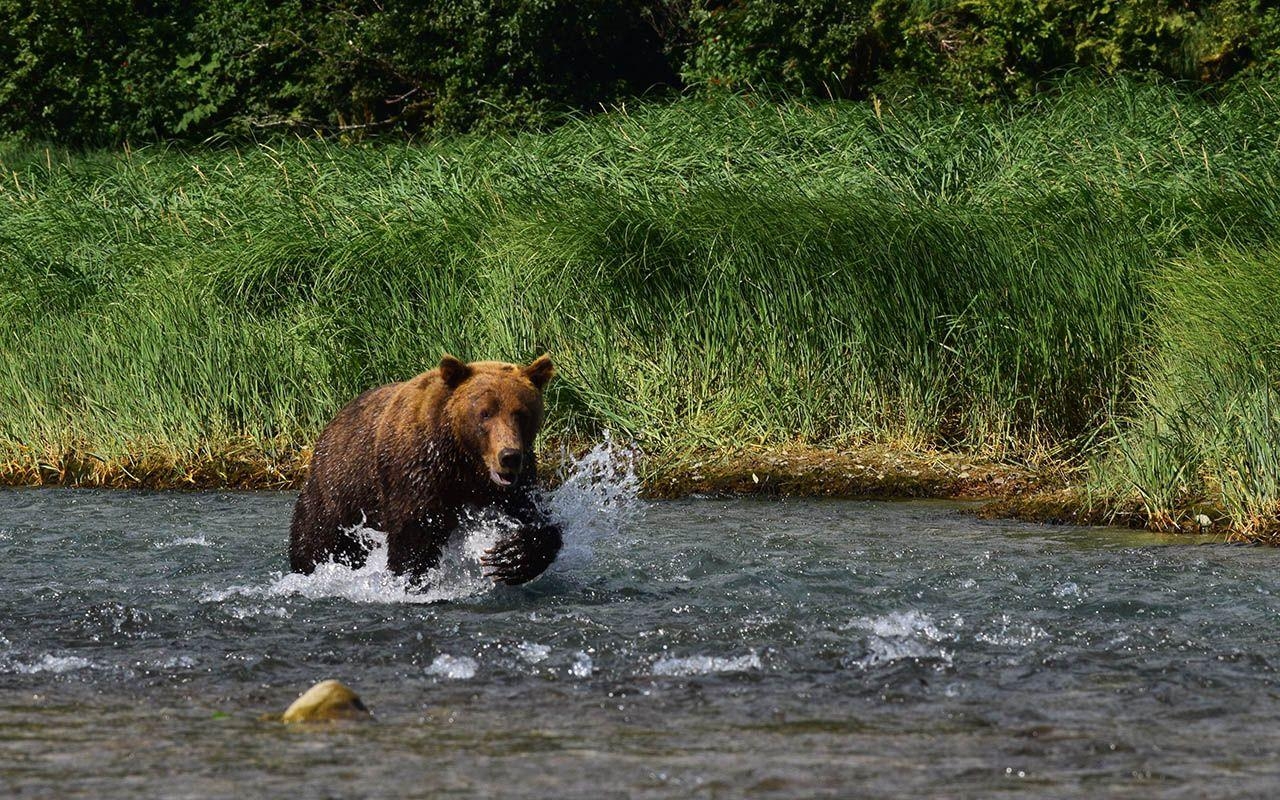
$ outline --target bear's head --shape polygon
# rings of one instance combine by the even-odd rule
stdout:
[[[542,391],[554,374],[554,367],[549,356],[543,355],[527,366],[488,361],[465,363],[450,355],[444,355],[438,367],[440,378],[450,391],[444,413],[454,436],[464,448],[477,457],[492,482],[501,487],[513,486],[529,465],[526,453],[530,453],[543,421]]]

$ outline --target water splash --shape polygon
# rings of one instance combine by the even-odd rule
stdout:
[[[560,472],[561,484],[546,496],[546,505],[554,520],[561,525],[564,538],[563,548],[551,570],[573,572],[591,561],[594,544],[602,538],[616,536],[622,528],[637,521],[643,516],[645,505],[639,500],[640,482],[635,470],[639,452],[634,448],[615,442],[607,430],[601,442],[580,458],[568,457]]]
[[[358,524],[348,532],[365,539],[369,548],[365,564],[357,569],[332,561],[318,565],[311,574],[277,573],[272,581],[264,587],[236,586],[223,590],[206,592],[201,600],[219,602],[234,597],[269,597],[300,596],[310,599],[339,598],[358,603],[396,603],[419,604],[462,599],[489,591],[493,584],[483,576],[479,560],[485,549],[493,546],[501,535],[503,525],[514,524],[496,515],[488,515],[472,520],[455,534],[444,550],[436,567],[429,571],[424,581],[425,591],[415,587],[408,576],[395,575],[388,567],[388,552],[385,533]]]
[[[233,597],[275,597],[296,595],[311,599],[334,597],[360,603],[430,603],[478,597],[493,591],[494,583],[483,575],[481,560],[485,551],[519,528],[519,522],[490,508],[471,513],[446,546],[437,565],[428,572],[421,586],[414,586],[408,578],[396,575],[389,570],[385,534],[361,524],[349,530],[370,545],[365,565],[356,569],[335,562],[322,563],[310,574],[276,573],[267,586],[238,586],[206,591],[200,599],[219,603]],[[563,530],[564,546],[551,571],[571,574],[590,562],[593,545],[604,537],[615,536],[625,524],[635,521],[644,510],[638,498],[640,485],[635,473],[636,451],[618,444],[606,433],[602,442],[580,458],[567,458],[558,487],[543,496],[544,507]]]

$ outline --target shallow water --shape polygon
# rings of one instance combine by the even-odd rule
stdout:
[[[428,596],[413,594],[372,565],[357,573],[337,568],[306,578],[282,574],[292,496],[279,494],[161,494],[18,490],[0,496],[0,796],[224,797],[289,792],[301,796],[762,797],[937,796],[1148,797],[1267,796],[1280,787],[1277,604],[1280,553],[1129,533],[975,520],[948,504],[693,499],[642,505],[623,476],[582,470],[555,498],[571,544],[552,572],[525,588],[488,587],[469,555],[493,531],[484,524],[456,548]],[[288,727],[260,717],[281,711],[310,683],[330,676],[352,684],[376,715],[373,723]]]

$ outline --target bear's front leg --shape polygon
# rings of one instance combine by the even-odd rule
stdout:
[[[490,549],[486,550],[481,560],[485,576],[495,581],[511,585],[523,584],[541,575],[555,559],[562,545],[562,535],[559,527],[547,522],[541,524],[525,526]]]
[[[521,523],[518,529],[485,552],[481,559],[485,575],[495,581],[511,585],[523,584],[541,575],[555,559],[562,545],[561,528],[553,522],[543,507],[540,494],[533,486],[524,486],[507,495],[501,505],[504,511]],[[525,456],[532,463],[532,453]]]
[[[421,582],[429,570],[437,565],[444,546],[450,536],[451,528],[437,519],[425,520],[409,520],[395,526],[388,526],[387,541],[388,567],[393,574],[409,576],[415,585]]]

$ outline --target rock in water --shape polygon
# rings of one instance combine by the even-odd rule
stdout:
[[[301,722],[361,719],[369,717],[369,711],[356,693],[339,681],[331,679],[317,683],[295,700],[283,714],[282,721],[286,723]]]

